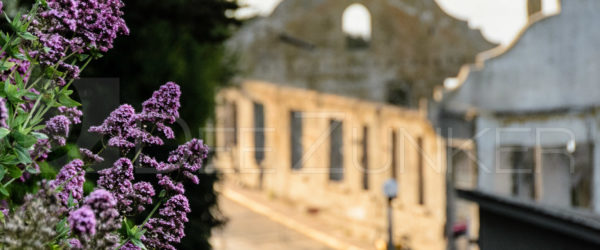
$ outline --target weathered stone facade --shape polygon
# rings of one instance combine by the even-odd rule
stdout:
[[[460,85],[456,89],[447,91],[439,105],[443,110],[440,124],[448,124],[457,122],[444,123],[445,117],[461,117],[472,133],[466,136],[471,138],[475,149],[472,153],[477,160],[477,192],[497,198],[499,204],[527,204],[528,213],[550,215],[566,220],[577,227],[584,228],[591,225],[598,231],[597,224],[586,222],[599,220],[600,206],[600,122],[600,70],[600,52],[597,48],[600,41],[600,30],[592,28],[600,24],[600,0],[562,0],[559,15],[548,16],[531,11],[530,21],[517,38],[509,46],[492,50],[482,54],[478,63],[464,68],[459,76]],[[481,227],[482,247],[492,249],[503,249],[510,246],[526,249],[558,249],[584,234],[563,226],[556,226],[553,218],[530,220],[526,218],[511,218],[523,223],[523,228],[538,227],[549,230],[505,245],[503,240],[528,230],[523,229],[506,233],[503,228],[514,227],[515,223],[506,226],[499,215],[490,216],[490,211],[507,216],[515,216],[491,208],[486,211],[487,224],[482,216]],[[539,1],[531,1],[529,7],[534,10],[539,8]],[[577,243],[586,244],[593,241],[586,239]],[[598,239],[597,231],[591,238]]]
[[[291,202],[301,211],[316,210],[333,223],[345,228],[353,238],[366,242],[373,242],[386,238],[386,200],[382,191],[382,185],[388,178],[396,178],[399,184],[399,196],[393,201],[395,241],[411,249],[444,249],[446,245],[444,230],[446,220],[445,145],[430,125],[424,113],[420,111],[289,87],[268,83],[246,81],[238,88],[223,89],[218,95],[217,128],[224,128],[217,132],[217,157],[214,164],[230,179],[236,180],[248,187],[260,188],[280,200]]]
[[[269,17],[255,19],[246,24],[229,42],[229,48],[239,55],[240,78],[253,79],[364,99],[374,101],[391,103],[411,107],[417,107],[421,98],[431,98],[435,86],[441,85],[446,77],[456,75],[461,65],[465,63],[473,62],[477,53],[493,47],[478,31],[471,30],[466,23],[452,18],[445,14],[433,0],[366,0],[362,1],[348,0],[284,0]],[[371,13],[372,33],[367,45],[361,48],[353,48],[347,36],[342,29],[342,18],[345,8],[354,3],[363,4]]]

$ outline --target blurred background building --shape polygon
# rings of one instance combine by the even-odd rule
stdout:
[[[289,203],[298,211],[346,229],[347,236],[371,244],[386,238],[386,199],[380,190],[385,179],[394,178],[399,184],[399,196],[392,204],[395,218],[393,238],[401,249],[597,249],[600,242],[600,196],[594,183],[600,183],[597,142],[598,118],[598,53],[595,47],[600,35],[594,28],[599,23],[600,2],[592,0],[561,0],[559,10],[552,14],[543,11],[548,1],[526,0],[527,24],[512,42],[496,47],[465,23],[448,16],[435,1],[306,1],[284,0],[270,16],[250,19],[227,43],[227,48],[237,56],[238,70],[233,87],[221,90],[217,96],[217,143],[219,150],[215,163],[230,181],[242,187],[267,194],[274,199]],[[354,20],[352,29],[344,23],[347,19]]]
[[[214,163],[225,173],[227,179],[236,181],[244,187],[261,190],[281,200],[292,203],[300,210],[320,214],[314,219],[327,220],[346,230],[351,238],[372,244],[387,237],[386,202],[381,187],[386,179],[393,178],[399,183],[400,195],[392,204],[396,218],[394,239],[401,247],[419,249],[442,249],[446,247],[448,235],[452,235],[452,225],[447,224],[445,160],[445,145],[428,119],[428,105],[435,91],[440,91],[445,78],[457,74],[462,65],[475,62],[476,54],[496,46],[483,38],[479,32],[469,28],[466,22],[454,19],[441,10],[435,1],[357,1],[287,0],[281,2],[270,16],[251,19],[227,42],[227,47],[237,56],[238,70],[235,87],[222,90],[217,97],[217,128],[226,128],[217,132],[218,153]],[[474,209],[461,210],[464,221],[472,217]]]
[[[600,17],[596,14],[600,7],[600,2],[587,0],[561,1],[561,13],[554,16],[545,16],[536,11],[540,5],[529,5],[533,9],[528,25],[514,42],[506,47],[489,51],[481,55],[481,60],[475,65],[465,67],[459,78],[459,86],[455,89],[447,91],[442,102],[442,124],[446,122],[448,128],[459,127],[471,127],[471,132],[462,135],[474,144],[478,168],[471,168],[471,172],[477,174],[477,188],[472,191],[461,190],[461,196],[477,202],[480,206],[480,246],[484,249],[529,249],[533,246],[545,249],[598,249],[600,198],[598,184],[600,180],[600,169],[598,141],[598,108],[600,92],[598,86],[600,59],[600,53],[594,48],[600,39],[600,32],[589,27],[600,24]]]

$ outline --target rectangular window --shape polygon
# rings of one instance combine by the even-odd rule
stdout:
[[[418,137],[417,140],[417,151],[418,155],[417,159],[418,169],[418,202],[421,206],[425,204],[425,196],[424,192],[425,192],[424,188],[425,183],[424,176],[424,165],[423,167],[424,162],[423,155],[425,153],[421,152],[424,150],[422,137]]]
[[[237,107],[236,103],[232,102],[230,102],[225,105],[225,116],[224,125],[226,130],[225,133],[225,145],[228,146],[232,146],[237,144]]]
[[[535,164],[535,153],[533,147],[517,146],[504,146],[500,150],[500,169],[509,169],[512,173],[512,182],[511,191],[513,196],[521,199],[530,200],[535,200],[535,180],[534,176]]]
[[[363,190],[368,190],[369,188],[369,179],[368,152],[368,148],[369,132],[368,127],[364,126],[363,129],[362,151],[362,164],[363,168],[362,185]]]
[[[594,145],[591,143],[581,143],[576,145],[576,149],[573,153],[575,164],[571,178],[571,205],[574,207],[591,209],[592,193],[593,159]]]
[[[333,181],[339,181],[343,180],[344,175],[343,158],[343,125],[342,121],[335,120],[331,120],[329,125],[330,131],[330,170],[329,179]]]
[[[302,157],[303,153],[302,136],[302,127],[303,129],[302,122],[302,113],[297,111],[290,111],[290,128],[291,160],[291,169],[302,169]]]
[[[559,207],[574,207],[587,209],[591,208],[591,186],[593,155],[592,157],[593,147],[591,144],[582,143],[577,145],[574,152],[568,152],[565,146],[548,147],[544,147],[541,153],[542,165],[542,191],[541,203]]]
[[[253,103],[254,123],[254,147],[255,153],[254,155],[257,164],[261,164],[265,157],[265,127],[264,108],[262,104],[255,102]]]
[[[449,151],[450,161],[452,165],[447,167],[451,171],[452,177],[452,184],[455,188],[466,189],[475,189],[477,185],[477,172],[476,163],[472,157],[476,154],[470,149],[461,148],[457,147],[448,147]]]

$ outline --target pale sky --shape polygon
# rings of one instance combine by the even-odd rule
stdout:
[[[481,29],[483,34],[488,40],[505,44],[510,43],[526,23],[526,0],[436,0],[442,9],[451,15],[459,19],[468,20],[471,28],[476,28]],[[239,0],[240,4],[247,6],[236,13],[237,17],[245,17],[252,16],[256,14],[265,16],[269,15],[281,0]],[[543,0],[543,5],[544,13],[550,14],[558,11],[558,0]],[[354,24],[345,25],[350,29],[354,28],[356,33],[361,33],[365,29],[364,25],[360,25],[360,18],[349,19],[350,20],[359,20]]]

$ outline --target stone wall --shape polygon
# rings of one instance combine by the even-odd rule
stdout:
[[[215,161],[216,166],[225,172],[226,178],[233,179],[248,187],[261,188],[273,197],[290,202],[303,211],[316,210],[334,223],[346,229],[351,236],[371,243],[386,238],[386,199],[382,193],[382,184],[395,173],[399,186],[399,197],[393,202],[395,222],[394,226],[396,242],[413,249],[445,249],[446,243],[444,235],[446,198],[445,181],[445,145],[430,125],[423,112],[376,103],[262,82],[243,82],[239,88],[224,89],[218,94],[217,123],[217,155]],[[342,121],[342,134],[343,178],[338,181],[330,180],[330,142],[331,120]],[[301,145],[303,153],[300,164],[292,168],[290,118],[291,110],[301,115],[302,124]],[[264,112],[264,122],[265,149],[254,148],[256,134],[254,108],[257,104],[262,105]],[[365,189],[363,143],[365,126],[369,132],[367,154],[368,183]],[[259,164],[256,160],[256,150],[264,150],[264,159]],[[226,144],[233,131],[237,131],[237,142]],[[392,133],[396,134],[395,160],[393,158]],[[236,120],[235,129],[223,127],[231,120]],[[227,111],[233,102],[237,108],[236,112]],[[236,119],[226,116],[236,113]],[[419,169],[422,169],[422,179],[419,179]],[[422,183],[421,196],[418,182]],[[418,141],[422,141],[420,149]]]

